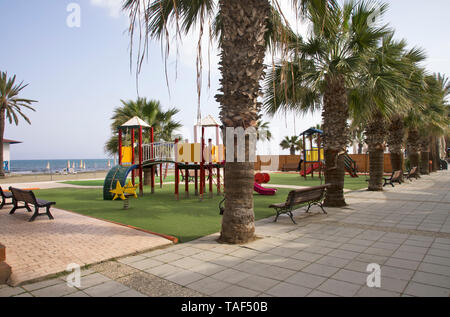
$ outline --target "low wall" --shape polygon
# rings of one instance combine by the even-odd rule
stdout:
[[[369,162],[370,162],[368,154],[349,154],[350,157],[356,162],[357,166],[358,172],[368,173],[369,171]],[[384,156],[384,172],[387,173],[391,173],[392,169],[390,157],[390,153],[385,153]]]
[[[285,164],[298,164],[300,160],[300,155],[257,155],[257,161],[255,164],[255,170],[264,170],[269,171],[267,170],[281,171]]]
[[[300,160],[300,155],[257,155],[257,161],[255,164],[255,170],[274,170],[281,171],[285,164],[298,164]],[[364,173],[369,171],[369,158],[368,154],[350,154],[349,156],[356,162],[358,171]],[[384,153],[384,173],[391,173],[392,171],[390,157],[390,153]]]

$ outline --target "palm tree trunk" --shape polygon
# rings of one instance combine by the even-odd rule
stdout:
[[[340,207],[346,205],[343,192],[345,172],[344,169],[344,158],[341,154],[345,152],[349,137],[349,131],[347,123],[348,116],[348,99],[343,76],[338,76],[334,77],[326,76],[326,87],[323,99],[323,109],[322,113],[323,121],[323,140],[326,169],[325,170],[325,182],[331,184],[326,193],[324,205],[332,207]]]
[[[420,152],[419,154],[420,147],[419,138],[419,134],[418,130],[414,128],[410,128],[408,133],[408,137],[407,142],[410,163],[410,167],[411,169],[414,167],[418,167],[417,172],[420,176]]]
[[[426,151],[421,151],[420,164],[420,173],[426,175],[430,174],[430,163],[429,165],[430,157],[430,152]]]
[[[290,149],[290,155],[295,155],[295,149],[296,148],[292,147]]]
[[[5,172],[3,167],[4,165],[4,155],[3,151],[5,123],[5,108],[2,108],[0,111],[0,178],[4,178],[5,176]]]
[[[384,160],[384,155],[385,125],[385,121],[381,113],[377,112],[369,123],[366,128],[366,142],[369,148],[369,172],[370,176],[368,188],[369,191],[383,191]]]
[[[388,129],[387,142],[389,147],[392,170],[394,171],[401,170],[401,178],[403,181],[404,165],[404,157],[403,148],[405,136],[404,119],[401,115],[396,115],[392,118]]]
[[[270,13],[270,4],[268,0],[219,0],[219,7],[223,25],[220,67],[222,76],[220,94],[216,95],[216,99],[221,105],[220,117],[225,127],[241,127],[245,129],[249,127],[256,127],[261,106],[257,99],[260,95],[260,81],[263,77],[264,73],[265,42],[264,37],[266,30],[266,21]],[[225,208],[222,220],[222,226],[219,240],[228,243],[245,243],[254,239],[255,228],[254,223],[253,196],[254,162],[234,162],[227,161],[224,172],[225,190]],[[249,152],[249,145],[246,141],[246,152]]]

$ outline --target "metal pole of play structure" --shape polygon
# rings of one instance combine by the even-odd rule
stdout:
[[[204,138],[204,126],[202,126],[201,147],[201,154],[200,173],[200,199],[204,198],[203,197],[203,194],[205,190],[205,179],[204,162],[205,164],[204,155],[204,149],[205,145]]]
[[[306,145],[306,141],[305,134],[303,134],[303,173],[304,173],[303,175],[306,181],[307,178],[306,173],[306,164],[307,158]]]
[[[176,139],[175,142],[175,199],[178,200],[179,200],[179,170],[177,160],[178,162],[178,150],[177,146],[178,142],[178,139]]]
[[[218,157],[218,161],[215,163],[219,164],[221,163],[220,160],[220,151],[219,147],[220,145],[219,130],[219,126],[216,126],[216,142],[218,154],[217,157]],[[218,164],[217,169],[217,193],[219,196],[221,192],[220,183],[220,167]]]
[[[322,168],[321,147],[321,135],[322,134],[318,133],[318,145],[317,143],[318,149],[318,153],[319,169],[319,177],[321,180],[322,182]]]
[[[213,183],[212,170],[213,172],[212,165],[212,152],[211,154],[212,146],[212,139],[209,139],[208,142],[208,159],[209,163],[208,167],[209,179],[209,197],[211,198],[213,195]]]
[[[119,147],[118,151],[119,159],[118,164],[121,165],[122,163],[122,131],[119,127],[118,134]]]
[[[142,161],[143,157],[142,152],[142,126],[140,126],[139,129],[139,195],[142,196],[143,196],[143,172]]]
[[[310,141],[311,157],[312,162],[313,161],[313,157],[312,159],[313,153],[313,148],[312,137],[312,133],[309,137]],[[311,167],[311,177],[314,178],[314,164],[312,164]]]
[[[150,131],[151,149],[151,153],[150,154],[152,159],[154,160],[154,152],[153,148],[154,144],[154,129],[152,126]],[[154,165],[151,165],[151,191],[152,195],[154,193],[155,181],[154,169]]]
[[[135,138],[135,132],[134,128],[132,129],[131,130],[131,139],[132,157],[132,165],[134,165],[135,161],[135,152],[134,148]],[[135,170],[132,170],[132,181],[133,187],[135,184]]]

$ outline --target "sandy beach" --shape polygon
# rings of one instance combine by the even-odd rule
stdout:
[[[0,184],[30,183],[38,182],[57,181],[77,180],[96,179],[104,179],[108,171],[97,171],[95,172],[89,172],[63,175],[59,174],[33,174],[13,175],[7,176],[0,180]]]

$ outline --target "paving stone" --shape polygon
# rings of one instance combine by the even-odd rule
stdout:
[[[202,265],[205,262],[198,259],[193,258],[189,257],[184,257],[180,259],[172,262],[170,264],[184,269],[188,269]]]
[[[429,263],[421,263],[418,268],[419,269],[416,270],[425,272],[438,274],[450,277],[450,266],[447,266]],[[450,265],[450,261],[448,264]]]
[[[22,285],[23,288],[28,291],[32,291],[53,285],[66,283],[63,279],[59,278],[55,278],[51,279],[45,280],[39,282],[28,284]]]
[[[448,258],[431,255],[426,255],[423,260],[423,262],[435,264],[444,265],[449,265],[450,263],[450,259]]]
[[[412,280],[419,283],[450,289],[450,277],[431,273],[423,272],[416,272],[413,277]]]
[[[250,275],[251,274],[232,269],[226,269],[215,274],[211,275],[212,278],[228,282],[233,284],[238,282],[250,276]]]
[[[365,284],[369,273],[364,273],[343,269],[342,269],[332,276],[332,278],[337,280],[344,281],[356,284]]]
[[[161,262],[170,263],[182,258],[185,258],[182,255],[174,253],[165,253],[151,258],[154,260],[156,260]]]
[[[82,291],[77,291],[77,292],[69,294],[70,295],[65,295],[64,297],[89,297],[91,297]]]
[[[11,297],[34,297],[29,293],[24,293],[17,295]]]
[[[312,292],[307,295],[307,297],[337,297],[337,295],[335,295],[319,291],[315,290],[312,291]]]
[[[68,284],[64,283],[63,284],[59,284],[40,289],[31,292],[32,295],[36,297],[62,297],[62,296],[77,292],[79,290],[75,288],[67,286],[67,285]]]
[[[405,291],[405,294],[414,296],[423,297],[448,297],[450,294],[450,290],[448,289],[443,288],[429,285],[422,284],[414,282],[410,282],[407,287]]]
[[[290,284],[285,282],[283,282],[279,284],[266,291],[267,294],[278,297],[303,297],[309,294],[312,290],[312,289],[304,287],[297,285]]]
[[[356,296],[359,297],[399,297],[401,293],[398,293],[390,291],[377,288],[370,288],[366,286],[364,287],[363,287],[357,292]]]
[[[204,275],[209,276],[217,273],[226,269],[226,267],[214,263],[204,262],[203,264],[190,268],[190,270]]]
[[[300,251],[300,252],[294,254],[290,257],[296,259],[305,261],[314,262],[324,256],[321,254],[308,252],[304,251]]]
[[[132,256],[119,259],[118,258],[118,262],[125,264],[128,264],[144,260],[146,259],[146,257],[142,255],[135,255],[137,256]]]
[[[381,289],[387,290],[395,292],[402,293],[406,287],[408,283],[408,281],[402,280],[400,279],[387,277],[383,275],[383,270],[381,273]]]
[[[146,297],[145,295],[138,292],[135,290],[132,289],[125,291],[112,296],[113,297]]]
[[[279,283],[281,283],[277,280],[270,279],[264,277],[252,275],[236,283],[239,285],[246,288],[261,292],[265,291]]]
[[[23,288],[19,287],[7,287],[0,289],[0,297],[9,297],[24,293],[25,291]]]
[[[236,285],[232,285],[213,294],[214,297],[254,297],[258,295],[259,294],[257,291],[251,290],[247,288],[241,287]]]
[[[335,295],[349,297],[354,296],[361,287],[361,285],[358,285],[342,281],[340,281],[332,279],[329,279],[326,281],[318,287],[318,290],[321,291],[328,293],[335,294]]]
[[[340,258],[329,255],[327,256],[325,256],[318,260],[316,263],[320,264],[327,265],[339,268],[342,268],[350,262],[352,260]]]
[[[288,278],[285,282],[310,288],[314,289],[315,288],[316,288],[326,280],[326,278],[324,277],[303,272],[298,272]]]
[[[164,262],[156,260],[152,258],[145,258],[142,260],[130,263],[124,263],[127,264],[130,266],[139,270],[144,270],[159,266],[164,264]]]
[[[183,271],[172,274],[164,278],[168,280],[178,284],[184,286],[191,283],[201,279],[205,277],[204,275],[200,274],[187,270],[183,270]]]
[[[394,258],[391,258],[386,261],[385,265],[390,266],[407,269],[412,270],[416,270],[418,267],[420,263],[421,262]]]
[[[318,264],[314,263],[310,265],[301,270],[304,272],[309,273],[316,275],[327,277],[329,277],[336,273],[339,269],[339,268],[326,265]]]
[[[115,281],[109,281],[104,283],[88,288],[84,290],[83,291],[90,296],[95,297],[110,297],[117,294],[130,290],[130,289],[122,284]]]
[[[348,251],[351,251],[360,253],[367,249],[367,247],[365,246],[353,244],[344,244],[339,247],[339,249],[340,249]]]
[[[384,264],[381,268],[381,276],[384,277],[388,277],[397,279],[406,280],[407,281],[411,279],[414,274],[414,270],[404,269],[397,267],[393,267],[385,265]]]
[[[177,267],[173,266],[169,264],[165,264],[163,265],[145,270],[145,272],[158,276],[163,278],[169,275],[173,274],[177,272],[180,272],[184,269]]]
[[[87,277],[82,277],[80,281],[80,289],[84,289],[112,280],[103,275],[98,273],[94,273],[94,274],[86,276]]]
[[[232,285],[223,281],[221,281],[208,277],[205,278],[197,281],[187,285],[188,288],[195,290],[203,294],[208,295],[212,295]]]

